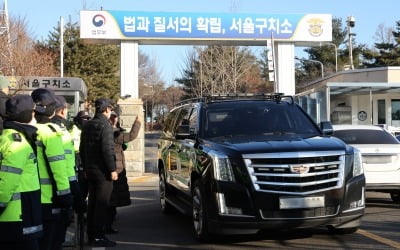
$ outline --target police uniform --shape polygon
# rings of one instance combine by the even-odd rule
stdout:
[[[27,124],[32,120],[32,113],[34,106],[32,99],[29,95],[17,95],[10,98],[6,103],[6,119],[4,122],[4,129],[0,137],[0,161],[1,163],[0,172],[0,244],[2,249],[39,249],[38,239],[43,235],[42,215],[40,197],[40,186],[37,165],[35,140],[36,134],[36,127]]]
[[[67,168],[67,172],[72,196],[73,194],[73,208],[77,214],[83,214],[86,210],[86,203],[82,196],[78,182],[77,178],[77,174],[75,163],[75,151],[72,136],[66,127],[71,125],[63,116],[67,116],[63,111],[67,106],[65,98],[61,96],[55,96],[56,100],[56,114],[51,120],[53,128],[61,133],[61,134]],[[62,219],[61,223],[65,226],[64,231],[60,231],[60,233],[57,237],[61,240],[65,237],[66,231],[71,221],[71,217],[73,212],[65,210],[63,212]]]
[[[54,126],[50,121],[50,117],[55,113],[55,98],[53,93],[46,89],[39,88],[33,91],[31,95],[36,105],[44,108],[44,112],[35,112],[35,116],[38,123],[36,126],[38,129],[38,162],[41,190],[41,197],[43,216],[44,232],[44,236],[40,241],[40,248],[52,250],[61,249],[63,240],[55,236],[60,234],[65,230],[61,222],[63,221],[63,210],[67,210],[71,208],[72,204],[72,197],[69,182],[67,167],[62,140],[62,133],[54,128]]]

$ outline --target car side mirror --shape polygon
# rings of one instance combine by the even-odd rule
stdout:
[[[326,136],[330,136],[333,135],[333,128],[331,122],[327,121],[322,121],[324,122],[320,122],[320,128],[322,132],[322,134]]]
[[[190,131],[190,126],[188,125],[179,125],[176,131],[175,138],[178,139],[193,139],[195,137]]]

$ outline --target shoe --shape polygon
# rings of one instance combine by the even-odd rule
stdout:
[[[116,242],[114,241],[112,241],[108,239],[104,236],[100,238],[94,238],[91,245],[95,247],[112,247],[116,246]]]
[[[111,227],[105,229],[105,234],[116,234],[120,232],[116,229]]]

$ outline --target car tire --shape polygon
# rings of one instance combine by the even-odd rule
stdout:
[[[200,182],[197,180],[194,184],[192,191],[192,206],[193,226],[196,236],[197,239],[201,241],[208,241],[212,238],[208,230],[208,215],[206,207],[204,201],[204,189]]]
[[[400,192],[391,192],[390,194],[392,201],[396,203],[400,203]]]
[[[168,193],[168,185],[166,181],[165,173],[164,168],[161,168],[159,172],[159,192],[160,204],[162,212],[166,214],[170,213],[172,211],[172,207],[170,203],[168,202],[166,198]]]

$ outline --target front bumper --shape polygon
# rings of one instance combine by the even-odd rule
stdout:
[[[323,226],[331,226],[335,228],[351,228],[360,226],[362,217],[365,209],[365,179],[364,174],[353,178],[344,186],[340,189],[331,190],[315,194],[319,196],[324,196],[325,202],[323,207],[295,209],[280,209],[279,204],[280,195],[276,194],[251,191],[243,185],[239,185],[234,183],[225,183],[217,182],[213,184],[214,201],[209,200],[211,205],[208,207],[209,211],[209,230],[214,233],[242,233],[246,231],[265,229],[309,228]],[[218,193],[223,193],[224,202],[218,201]],[[221,203],[230,209],[221,209]],[[221,211],[236,211],[233,213],[221,213]]]

